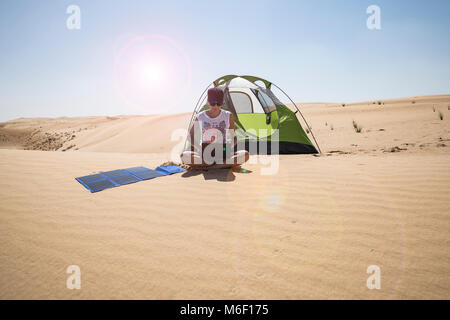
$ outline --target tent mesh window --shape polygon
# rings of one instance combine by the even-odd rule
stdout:
[[[237,114],[244,113],[253,113],[253,105],[250,97],[248,94],[241,92],[230,92],[231,99],[235,110]]]

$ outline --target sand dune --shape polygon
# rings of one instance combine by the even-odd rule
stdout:
[[[0,298],[5,299],[110,299],[309,299],[393,299],[450,299],[450,216],[450,95],[390,100],[350,104],[305,104],[303,110],[324,153],[320,156],[306,155],[284,155],[279,157],[279,169],[277,175],[262,175],[261,170],[268,167],[255,157],[244,167],[247,171],[216,170],[189,172],[115,188],[92,194],[75,181],[74,177],[105,170],[142,165],[152,168],[169,159],[169,154],[179,141],[170,141],[173,130],[186,127],[190,114],[159,116],[134,116],[14,120],[0,124],[1,149],[0,154]],[[65,269],[70,265],[79,265],[82,273],[82,290],[67,290]],[[368,265],[378,265],[381,269],[381,290],[369,290],[366,286]],[[353,119],[362,129],[359,134],[354,130]]]
[[[156,116],[129,116],[74,118],[60,118],[52,119],[46,118],[20,119],[2,123],[0,129],[0,148],[51,151],[72,151],[119,152],[152,153],[169,152],[176,143],[170,140],[172,132],[175,128],[186,129],[191,113],[184,114]]]
[[[319,144],[324,152],[334,151],[347,152],[383,152],[398,148],[419,151],[444,147],[448,136],[448,122],[450,114],[450,95],[439,95],[386,100],[378,100],[351,104],[331,103],[298,103],[303,113],[310,124]],[[172,115],[130,116],[69,118],[45,118],[19,119],[0,123],[0,148],[41,150],[143,153],[169,153],[175,148],[180,151],[180,138],[171,140],[173,132],[186,130],[191,113]],[[362,128],[361,134],[354,134],[353,121]],[[440,111],[444,117],[443,122],[439,118]]]

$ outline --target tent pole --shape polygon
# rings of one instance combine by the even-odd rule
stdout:
[[[323,153],[322,152],[320,148],[312,131],[312,130],[309,125],[305,118],[293,100],[279,87],[276,84],[272,83],[272,85],[273,85],[281,91],[294,105],[297,110],[300,114],[308,128],[309,132],[310,131],[316,145],[318,149],[319,153]]]
[[[203,96],[208,89],[213,83],[210,83],[205,89],[199,98],[197,102],[194,110],[191,116],[191,117],[189,125],[189,127],[191,123],[195,113],[196,113],[198,107],[200,102],[201,102]]]
[[[203,97],[205,93],[208,89],[213,83],[210,83],[205,89],[199,98],[194,109],[193,113],[192,113],[188,127],[188,131],[190,129],[194,116],[196,113],[199,106],[200,103],[201,105],[202,97]],[[184,151],[186,148],[187,139],[186,139],[184,147]]]

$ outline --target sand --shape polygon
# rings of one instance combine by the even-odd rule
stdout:
[[[92,194],[75,181],[75,177],[101,171],[141,165],[152,168],[166,161],[181,148],[178,141],[171,141],[172,132],[187,125],[190,114],[169,115],[40,119],[21,119],[0,123],[0,299],[353,299],[450,299],[450,109],[450,94],[348,104],[338,103],[305,103],[303,110],[323,151],[323,155],[281,155],[277,175],[262,175],[268,166],[253,156],[244,170],[216,170],[189,172],[115,188]],[[66,289],[66,267],[77,264],[81,270],[81,290]],[[375,264],[381,268],[381,290],[368,290],[366,268]],[[352,121],[363,128],[359,134],[355,131]]]

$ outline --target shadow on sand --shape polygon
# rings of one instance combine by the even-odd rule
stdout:
[[[198,168],[189,170],[182,174],[182,178],[186,178],[203,174],[205,180],[215,180],[223,182],[229,182],[233,181],[237,178],[234,173],[243,173],[247,174],[253,172],[250,170],[244,169],[239,166],[232,168],[213,168],[215,167],[210,168],[206,167]]]

